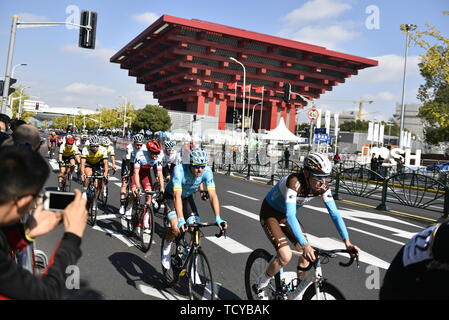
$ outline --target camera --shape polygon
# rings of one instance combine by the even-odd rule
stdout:
[[[46,191],[45,193],[44,208],[45,210],[60,211],[64,210],[74,199],[75,197],[75,193],[71,192]]]

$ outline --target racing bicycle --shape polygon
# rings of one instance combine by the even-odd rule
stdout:
[[[201,248],[201,239],[203,235],[201,228],[213,226],[218,226],[217,223],[199,223],[188,224],[188,230],[176,237],[171,253],[171,268],[167,270],[162,266],[163,273],[165,281],[169,286],[173,286],[179,282],[181,286],[185,286],[187,281],[189,296],[191,300],[213,300],[216,298],[215,294],[215,285],[213,280],[211,267],[205,253]],[[166,240],[168,228],[166,228],[166,232],[162,238],[161,253],[161,257]],[[224,235],[226,238],[226,229],[222,230],[219,233],[214,235],[218,238]],[[185,237],[188,232],[192,238],[188,241]]]
[[[339,266],[348,267],[355,261],[357,262],[357,267],[359,267],[358,255],[355,252],[344,249],[324,250],[314,247],[316,258],[315,262],[310,262],[307,268],[297,268],[306,273],[305,278],[301,280],[297,278],[290,279],[286,279],[283,274],[283,269],[277,273],[264,290],[269,300],[302,300],[332,300],[345,300],[344,295],[333,285],[324,278],[321,265],[328,263],[330,258],[334,258],[341,254],[350,254],[350,260],[346,263],[339,262]],[[245,269],[245,288],[248,300],[258,300],[258,289],[257,282],[261,275],[265,272],[268,265],[274,256],[264,249],[257,249],[252,252],[248,258]],[[302,252],[292,250],[293,255],[297,256],[302,255]],[[307,271],[314,267],[314,272]]]
[[[160,191],[153,191],[145,190],[145,193],[140,193],[136,196],[131,215],[131,219],[126,219],[128,232],[135,233],[140,241],[140,249],[144,252],[148,252],[151,246],[154,233],[154,209],[153,207],[154,203],[148,204],[146,200],[151,195],[153,199],[159,195]]]

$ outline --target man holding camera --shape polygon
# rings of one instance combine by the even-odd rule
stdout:
[[[68,266],[76,264],[81,255],[80,246],[87,219],[86,202],[79,190],[75,190],[75,199],[60,214],[43,209],[41,188],[42,189],[49,175],[49,167],[41,155],[34,151],[28,146],[8,146],[0,149],[0,213],[0,299],[60,299],[64,292]],[[32,243],[36,237],[42,236],[55,228],[63,220],[65,231],[61,241],[57,245],[48,265],[41,277],[37,277],[17,264],[13,258],[14,253]],[[25,224],[20,221],[34,208],[36,208]]]

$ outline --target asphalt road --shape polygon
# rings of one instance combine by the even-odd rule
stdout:
[[[110,182],[108,206],[101,212],[95,227],[87,226],[82,243],[82,256],[78,264],[80,273],[82,287],[92,290],[87,294],[78,298],[172,300],[180,300],[189,298],[183,293],[164,285],[160,262],[160,247],[162,231],[162,219],[156,218],[156,234],[153,239],[154,243],[147,254],[142,253],[124,233],[118,216],[120,176],[118,171]],[[348,268],[339,267],[337,261],[345,261],[344,257],[333,259],[323,266],[324,277],[342,291],[348,300],[374,300],[378,298],[380,284],[391,261],[404,243],[415,234],[430,224],[430,221],[378,211],[371,207],[368,199],[344,196],[345,201],[337,201],[337,205],[347,225],[351,241],[361,248],[360,269],[354,265]],[[246,299],[244,284],[244,270],[247,258],[252,251],[258,248],[264,248],[274,253],[272,248],[261,227],[258,218],[261,202],[271,187],[262,183],[252,182],[236,177],[229,177],[222,174],[214,174],[222,211],[221,217],[229,223],[228,238],[215,239],[216,228],[208,228],[204,230],[205,238],[201,244],[211,263],[214,278],[217,283],[217,294],[219,299],[228,300]],[[345,248],[321,200],[317,198],[299,210],[298,215],[312,244],[325,249]],[[37,247],[50,255],[56,242],[61,238],[64,229],[60,228],[37,240]],[[196,200],[202,221],[214,221],[210,203],[201,200],[197,195]],[[45,185],[48,190],[57,189],[56,174],[54,171]],[[419,210],[400,206],[401,212],[419,215]],[[291,262],[284,271],[293,272],[296,262]],[[119,150],[117,159],[121,159],[123,154]],[[51,160],[53,167],[57,167],[55,162]],[[74,187],[80,187],[76,182]]]

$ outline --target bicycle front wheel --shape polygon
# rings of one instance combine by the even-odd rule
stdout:
[[[306,290],[304,293],[302,300],[346,300],[342,293],[333,285],[327,282],[323,282],[320,286],[319,294],[317,295],[316,289],[314,285],[310,285]]]
[[[153,212],[150,206],[145,205],[141,213],[141,221],[139,224],[140,226],[138,235],[140,239],[141,245],[141,250],[144,252],[148,252],[151,246],[154,232],[154,217]]]
[[[88,223],[92,226],[94,226],[96,222],[97,215],[98,209],[97,202],[97,198],[95,193],[96,192],[91,190],[90,195],[88,217]]]
[[[263,249],[257,249],[252,252],[248,258],[245,268],[245,288],[248,300],[258,300],[257,291],[257,283],[260,277],[265,273],[269,263],[273,257],[270,253]],[[274,299],[274,297],[269,297],[270,299]],[[272,287],[272,284],[268,285]]]
[[[215,288],[212,276],[211,269],[207,257],[201,249],[197,249],[192,255],[189,262],[188,273],[189,295],[191,300],[215,300]]]

